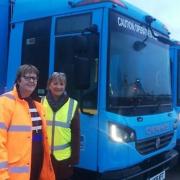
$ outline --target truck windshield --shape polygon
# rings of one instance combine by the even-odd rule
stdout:
[[[169,53],[168,46],[159,42],[149,35],[145,43],[145,46],[140,50],[136,50],[133,47],[134,43],[138,41],[141,42],[145,39],[147,35],[145,35],[147,29],[136,22],[126,18],[114,12],[111,12],[110,15],[109,49],[107,91],[107,109],[110,111],[114,111],[126,115],[139,115],[156,113],[170,111],[172,108],[171,99],[170,78],[170,74]]]

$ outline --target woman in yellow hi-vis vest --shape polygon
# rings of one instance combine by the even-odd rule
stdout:
[[[70,179],[73,174],[73,165],[77,164],[79,160],[80,138],[80,132],[79,113],[77,103],[77,101],[69,97],[68,96],[65,90],[66,86],[66,75],[63,73],[54,72],[48,81],[47,86],[48,91],[46,96],[42,100],[43,105],[45,109],[45,114],[47,122],[48,127],[47,128],[48,137],[51,148],[51,156],[55,174],[56,176],[56,180]]]

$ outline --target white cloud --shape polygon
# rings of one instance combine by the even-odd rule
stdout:
[[[171,38],[175,39],[180,40],[180,25],[179,18],[180,4],[180,0],[149,0],[151,1],[143,0],[125,0],[128,2],[134,5],[147,12],[159,20],[166,25],[168,29],[171,33]]]

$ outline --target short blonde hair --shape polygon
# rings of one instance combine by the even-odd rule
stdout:
[[[60,82],[62,81],[65,82],[65,85],[67,81],[66,76],[66,74],[65,73],[57,72],[53,72],[51,76],[49,78],[47,82],[47,89],[49,89],[49,86],[53,80],[56,80]]]

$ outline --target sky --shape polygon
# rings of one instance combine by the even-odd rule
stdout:
[[[170,36],[172,39],[180,41],[180,0],[125,0],[128,2],[143,10],[162,22],[162,23],[166,25],[166,26],[170,32],[171,33]]]

